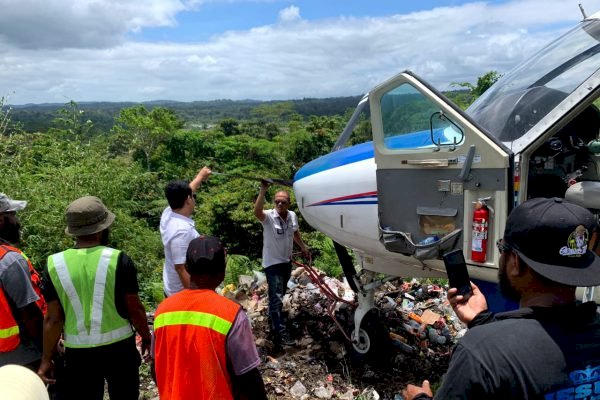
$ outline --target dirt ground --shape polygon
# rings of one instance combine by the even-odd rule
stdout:
[[[363,323],[369,332],[373,351],[366,355],[358,354],[326,311],[330,302],[302,270],[295,270],[284,304],[288,316],[287,323],[289,332],[296,345],[277,348],[271,340],[267,311],[266,284],[260,275],[253,277],[241,277],[238,287],[230,286],[224,289],[225,295],[236,300],[243,305],[250,319],[262,363],[260,369],[270,399],[399,399],[402,388],[409,383],[420,383],[424,379],[429,379],[435,389],[446,369],[456,337],[464,333],[464,327],[453,314],[445,299],[445,288],[419,281],[404,282],[397,280],[386,283],[376,291],[375,297],[377,308]],[[354,306],[338,303],[335,314],[340,326],[350,335],[353,328]],[[142,366],[141,399],[158,399],[156,387],[150,378],[148,366]],[[329,286],[340,298],[353,299],[353,294],[344,282],[321,275],[320,281]],[[428,316],[428,321],[421,320],[420,316]]]

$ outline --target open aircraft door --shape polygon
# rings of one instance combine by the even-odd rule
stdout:
[[[443,269],[440,259],[442,254],[456,248],[462,248],[473,278],[493,280],[497,273],[496,268],[499,256],[494,242],[501,237],[507,215],[513,204],[513,159],[511,151],[493,137],[475,125],[471,119],[442,95],[410,72],[403,72],[369,92],[376,167],[380,239],[388,251],[406,255],[433,269]],[[485,203],[489,218],[484,224],[478,223],[473,234],[475,204],[480,200]],[[473,261],[471,247],[483,244],[484,261]]]

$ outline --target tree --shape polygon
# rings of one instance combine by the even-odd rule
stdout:
[[[177,116],[174,112],[163,107],[157,107],[149,111],[142,104],[134,107],[122,109],[119,116],[116,120],[117,124],[112,130],[124,138],[131,146],[131,150],[136,151],[141,151],[145,157],[147,171],[151,171],[151,158],[159,145],[171,137],[177,130],[182,128],[184,124]]]
[[[89,119],[85,119],[85,113],[73,99],[64,105],[64,107],[58,110],[58,116],[53,119],[53,123],[59,127],[57,128],[53,127],[49,129],[49,133],[62,135],[64,138],[79,141],[89,136],[89,133],[93,126],[93,122]]]
[[[499,79],[503,76],[495,70],[492,70],[478,77],[476,86],[468,82],[455,82],[451,83],[451,86],[464,88],[468,89],[468,93],[458,93],[451,96],[453,101],[463,108],[467,107],[480,96]]]
[[[294,104],[290,101],[285,102],[279,102],[263,103],[252,109],[250,113],[253,116],[255,116],[262,120],[270,122],[279,122],[283,120],[287,120],[297,113]]]
[[[232,118],[227,118],[225,119],[224,119],[219,122],[219,126],[221,131],[226,136],[231,136],[238,135],[240,134],[240,130],[239,123],[236,119]]]

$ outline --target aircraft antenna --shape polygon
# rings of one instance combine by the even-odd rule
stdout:
[[[581,3],[578,4],[578,5],[581,12],[584,20],[587,19],[587,16],[585,11]]]

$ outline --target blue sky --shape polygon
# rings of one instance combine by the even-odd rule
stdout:
[[[249,99],[268,100],[355,95],[363,94],[382,81],[406,69],[413,71],[439,89],[444,90],[455,81],[475,81],[477,77],[490,70],[505,72],[582,19],[577,4],[581,1],[589,15],[600,10],[600,0],[498,0],[494,1],[310,0],[0,0],[0,96],[7,95],[11,104],[78,101],[142,101],[164,99],[185,101],[223,99]]]
[[[431,9],[439,6],[460,5],[469,1],[441,1],[423,0],[417,1],[383,0],[364,1],[348,0],[317,0],[301,1],[283,0],[285,1],[239,2],[210,2],[204,4],[198,9],[181,12],[177,17],[177,26],[149,28],[131,36],[133,40],[155,41],[194,42],[200,40],[207,40],[213,35],[232,30],[247,30],[256,26],[267,25],[277,21],[279,12],[283,8],[295,5],[301,5],[303,20],[314,21],[344,17],[378,17],[396,14],[404,14],[416,11]],[[236,12],[231,12],[234,7]]]

